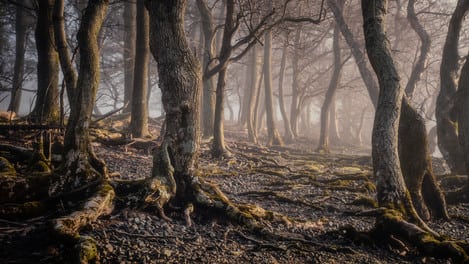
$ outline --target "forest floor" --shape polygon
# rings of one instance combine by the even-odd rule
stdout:
[[[375,222],[373,217],[359,216],[360,212],[372,209],[375,192],[370,155],[319,154],[312,151],[314,146],[305,140],[285,147],[267,148],[247,143],[243,133],[227,133],[227,144],[233,154],[231,158],[221,160],[211,158],[208,142],[203,142],[198,160],[198,168],[202,177],[218,185],[227,196],[237,203],[254,204],[264,209],[274,211],[301,222],[302,226],[288,226],[284,223],[266,223],[266,228],[272,232],[292,235],[300,234],[303,239],[271,240],[253,233],[247,228],[213,215],[209,216],[203,212],[194,212],[193,225],[188,227],[183,216],[177,213],[169,213],[172,223],[159,218],[156,213],[127,207],[117,208],[108,216],[102,217],[82,231],[81,235],[91,235],[96,239],[101,263],[450,263],[446,260],[437,260],[419,255],[411,246],[397,249],[383,245],[364,243],[350,240],[347,236],[348,225],[360,231],[370,230]],[[54,241],[46,231],[47,218],[41,217],[21,222],[0,220],[0,263],[68,263],[67,249]],[[111,147],[95,143],[96,154],[105,160],[113,177],[124,179],[147,177],[151,174],[152,156],[140,150],[117,146]],[[449,211],[453,218],[449,222],[440,221],[428,223],[432,228],[442,234],[469,242],[469,204],[460,204],[456,206],[449,206]],[[435,159],[434,164],[437,174],[445,174],[445,168],[441,160]],[[452,188],[442,183],[444,189]]]

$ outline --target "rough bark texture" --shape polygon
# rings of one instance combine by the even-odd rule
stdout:
[[[264,70],[265,99],[266,113],[266,120],[268,136],[267,143],[268,146],[277,145],[284,145],[281,137],[277,130],[275,125],[273,104],[271,66],[272,46],[272,34],[269,28],[265,33],[264,38],[265,42],[264,49],[264,62],[263,66]],[[268,5],[269,10],[272,9],[272,2],[269,0]]]
[[[16,33],[15,38],[15,57],[14,72],[12,89],[11,94],[11,100],[7,110],[13,112],[18,113],[20,106],[24,74],[24,58],[25,54],[26,34],[26,21],[25,13],[22,6],[18,5],[16,8],[16,14],[15,29]],[[19,3],[24,4],[24,0],[19,1]]]
[[[299,108],[299,70],[300,72],[299,65],[299,54],[298,50],[300,45],[301,33],[301,27],[298,27],[295,34],[294,51],[292,61],[292,69],[293,73],[292,78],[292,95],[290,113],[290,118],[291,128],[294,136],[298,138],[298,130]]]
[[[37,24],[35,34],[38,57],[37,71],[38,77],[38,86],[36,103],[31,116],[35,121],[42,122],[50,122],[54,123],[59,121],[59,104],[58,81],[59,67],[58,54],[55,49],[53,21],[52,20],[52,13],[54,0],[46,0],[42,1],[38,1]]]
[[[108,4],[108,0],[95,0],[89,2],[84,12],[77,37],[80,55],[80,63],[77,87],[74,101],[70,104],[71,110],[65,136],[64,143],[66,154],[63,169],[64,176],[62,182],[51,187],[50,192],[74,190],[90,182],[96,181],[105,176],[106,170],[104,163],[95,156],[89,136],[89,127],[91,120],[91,116],[95,100],[100,78],[98,38],[98,34],[105,16]]]
[[[197,0],[196,3],[202,19],[202,27],[204,39],[203,62],[203,72],[206,72],[210,67],[212,63],[211,61],[214,57],[215,49],[214,41],[215,39],[214,35],[215,29],[213,16],[205,0]],[[203,78],[202,108],[202,133],[204,138],[208,138],[213,136],[214,122],[215,96],[215,85],[213,77]]]
[[[147,85],[149,57],[149,21],[148,12],[145,7],[143,0],[137,0],[137,31],[136,40],[135,63],[134,72],[133,76],[134,80],[132,97],[131,116],[131,120],[130,124],[131,132],[134,137],[145,137],[149,135],[148,126],[148,110],[147,99],[148,87]]]
[[[201,70],[187,43],[184,31],[184,12],[186,4],[185,0],[167,0],[163,1],[146,1],[150,17],[150,47],[153,55],[158,64],[159,84],[162,94],[163,107],[166,113],[166,127],[163,137],[163,142],[154,155],[154,163],[152,175],[154,179],[150,187],[153,191],[153,195],[149,195],[146,199],[161,209],[171,198],[183,203],[191,198],[193,176],[192,171],[198,146],[199,134],[198,128],[199,102],[199,92],[201,84]]]
[[[258,99],[258,91],[259,87],[257,84],[258,79],[257,54],[257,46],[253,46],[250,58],[249,67],[251,69],[250,74],[250,90],[249,88],[250,93],[249,95],[250,99],[248,107],[247,122],[248,137],[250,142],[257,143],[257,136],[256,123],[255,121],[257,116],[257,112],[255,111],[256,107],[256,103]]]
[[[124,71],[124,105],[128,104],[123,110],[124,114],[130,112],[132,107],[131,100],[132,102],[132,96],[134,81],[134,76],[133,78],[134,70],[135,59],[136,43],[136,1],[125,1],[124,6],[124,11],[123,15],[124,19]]]
[[[437,128],[438,146],[452,173],[459,174],[465,173],[463,154],[459,145],[456,126],[457,118],[454,114],[454,97],[456,93],[456,81],[458,74],[458,70],[459,66],[458,61],[459,57],[458,52],[458,45],[462,22],[469,8],[469,1],[465,0],[459,0],[455,10],[451,18],[445,43],[443,49],[440,71],[440,91],[437,100],[435,115],[437,123]]]
[[[331,105],[333,101],[335,94],[340,82],[341,71],[342,67],[341,54],[339,43],[339,27],[337,23],[334,28],[333,34],[333,38],[334,66],[332,75],[327,92],[326,92],[324,101],[321,110],[321,114],[320,118],[321,124],[319,143],[317,149],[318,152],[330,153],[329,147],[330,121],[330,113]]]
[[[372,151],[373,169],[377,179],[377,198],[380,206],[399,210],[408,215],[412,213],[413,207],[405,184],[400,165],[398,151],[398,130],[403,91],[399,83],[400,79],[393,62],[388,42],[385,32],[385,18],[387,10],[387,1],[373,0],[362,0],[362,8],[364,23],[364,32],[368,57],[379,80],[380,90],[376,111],[372,135]]]

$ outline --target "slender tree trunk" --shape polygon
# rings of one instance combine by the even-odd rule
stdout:
[[[59,67],[58,54],[55,49],[54,32],[52,17],[52,13],[54,2],[54,0],[45,0],[43,1],[38,1],[38,13],[37,24],[35,34],[38,57],[37,71],[38,77],[38,86],[36,102],[35,106],[31,114],[33,119],[39,122],[59,122],[59,104],[58,81]]]
[[[331,103],[329,117],[330,115],[330,123],[329,132],[330,142],[332,145],[336,144],[336,145],[340,143],[340,139],[339,132],[337,116],[336,101],[335,103],[336,97],[334,96]]]
[[[229,156],[230,154],[226,148],[224,142],[224,127],[223,123],[225,92],[225,87],[227,71],[227,65],[225,65],[218,74],[218,80],[216,90],[215,117],[214,115],[214,138],[212,148],[212,154],[214,157]],[[222,40],[220,53],[219,54],[220,62],[225,62],[231,57],[231,39],[234,32],[234,0],[227,0],[226,5],[226,15]]]
[[[154,57],[158,64],[159,80],[159,86],[162,92],[163,104],[166,114],[166,128],[164,132],[162,145],[155,151],[152,175],[155,180],[151,187],[158,195],[157,202],[161,207],[173,197],[177,203],[183,203],[192,200],[193,189],[191,189],[193,182],[192,172],[199,144],[199,94],[201,86],[201,69],[187,43],[184,28],[184,13],[186,4],[186,0],[173,0],[151,1],[147,0],[146,5],[149,11],[150,19],[150,47]]]
[[[26,15],[22,6],[18,5],[16,8],[16,14],[15,29],[16,33],[15,52],[15,60],[14,69],[13,84],[11,94],[11,100],[7,110],[13,112],[18,113],[20,106],[23,83],[24,75],[24,59],[25,55],[26,35]],[[25,0],[22,0],[18,3],[25,4]]]
[[[256,103],[258,99],[258,93],[260,85],[256,84],[259,78],[258,76],[257,57],[257,48],[258,47],[254,46],[251,53],[249,67],[251,69],[249,78],[251,82],[249,83],[250,87],[249,91],[250,91],[249,97],[250,99],[248,107],[247,122],[248,137],[250,142],[257,143],[257,137],[256,122],[257,118]]]
[[[72,190],[103,177],[106,175],[106,168],[103,162],[96,157],[94,153],[89,135],[89,126],[99,84],[100,80],[100,73],[98,39],[98,35],[105,16],[108,5],[108,0],[90,0],[83,14],[77,37],[80,56],[80,64],[77,85],[73,100],[70,104],[70,115],[66,131],[64,142],[66,153],[64,168],[65,179],[62,183],[65,190]]]
[[[54,21],[54,27],[55,41],[57,49],[59,56],[60,63],[66,84],[67,94],[69,102],[73,102],[75,98],[75,93],[77,82],[77,74],[69,54],[68,44],[66,36],[64,18],[64,0],[55,0],[53,17]]]
[[[214,34],[215,30],[214,22],[212,14],[205,0],[197,0],[196,3],[202,19],[202,26],[204,38],[203,63],[203,71],[204,73],[210,69],[215,50],[215,46],[214,42],[215,38]],[[209,138],[213,136],[214,122],[215,94],[215,85],[213,77],[204,78],[203,79],[202,108],[202,133],[204,138]]]
[[[292,95],[290,113],[290,119],[291,127],[294,137],[298,137],[298,129],[299,107],[299,63],[300,55],[298,50],[300,45],[301,31],[301,27],[298,27],[296,31],[294,45],[294,51],[292,61],[292,67],[293,71],[292,80]]]
[[[319,144],[316,150],[319,152],[330,153],[329,144],[330,122],[330,111],[331,105],[340,82],[341,71],[342,67],[341,55],[340,46],[339,26],[336,24],[334,28],[333,37],[334,66],[332,75],[327,92],[326,93],[323,105],[321,109],[321,128],[320,133]]]
[[[452,173],[457,174],[465,173],[464,160],[462,150],[460,149],[456,127],[453,125],[457,120],[454,109],[454,98],[456,91],[456,78],[458,74],[459,62],[458,45],[462,23],[465,16],[469,8],[469,1],[465,0],[459,0],[455,10],[451,18],[445,43],[443,48],[443,52],[440,69],[440,91],[437,100],[435,113],[437,125],[438,146]]]
[[[266,115],[267,120],[266,120],[268,136],[267,144],[268,146],[277,145],[283,145],[282,139],[276,128],[274,120],[273,100],[272,91],[271,63],[272,43],[272,39],[271,30],[269,29],[265,31],[264,39],[265,37],[264,54],[264,65],[263,63],[264,71],[265,97]],[[272,10],[272,2],[268,2],[268,8]]]
[[[132,97],[134,81],[134,67],[135,63],[136,41],[136,30],[137,32],[136,23],[136,1],[124,1],[124,11],[123,15],[124,19],[124,49],[123,53],[124,59],[124,105],[127,104],[127,106],[123,109],[123,113],[127,113],[131,112],[132,106]]]
[[[133,137],[145,137],[149,135],[148,126],[148,109],[147,100],[148,86],[147,86],[149,55],[149,23],[148,12],[144,5],[144,0],[137,0],[137,24],[136,45],[134,75],[133,73],[134,81],[132,99],[132,106],[130,127]]]
[[[288,48],[288,35],[284,37],[286,38],[285,41],[282,51],[282,55],[280,67],[279,78],[279,88],[278,86],[279,94],[279,103],[280,111],[282,116],[284,127],[284,138],[286,143],[291,143],[293,140],[293,134],[288,116],[285,107],[283,85],[287,58]]]

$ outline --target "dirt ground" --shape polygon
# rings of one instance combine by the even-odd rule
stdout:
[[[451,263],[447,260],[437,260],[419,255],[410,245],[398,248],[349,239],[347,235],[350,225],[358,230],[368,230],[374,225],[374,217],[359,216],[360,212],[372,209],[375,194],[374,179],[371,170],[371,159],[368,155],[320,154],[312,152],[313,146],[305,141],[284,147],[270,149],[247,143],[237,135],[228,133],[227,144],[234,156],[221,160],[212,159],[209,153],[209,142],[203,142],[199,158],[198,167],[201,176],[220,186],[227,196],[237,203],[254,204],[264,209],[280,213],[302,224],[290,227],[284,222],[264,222],[266,229],[278,234],[286,234],[292,239],[284,240],[273,240],[252,232],[242,226],[217,216],[195,211],[193,215],[193,225],[188,228],[182,215],[178,213],[168,213],[173,222],[162,221],[154,212],[136,209],[121,204],[108,216],[103,217],[80,233],[96,238],[101,263],[345,263]],[[48,232],[48,218],[45,216],[24,221],[11,221],[0,219],[0,263],[69,263],[71,250],[55,242]],[[106,161],[112,177],[126,179],[146,177],[150,175],[152,159],[145,151],[117,146],[110,147],[95,143],[97,155]],[[430,226],[439,233],[469,242],[469,204],[448,207],[453,220],[446,222],[431,222]],[[439,175],[445,173],[445,167],[441,160],[435,159],[434,164]],[[441,183],[444,189],[454,188]]]

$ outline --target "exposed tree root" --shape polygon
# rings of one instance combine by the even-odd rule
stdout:
[[[406,221],[398,211],[382,208],[377,209],[361,213],[361,215],[370,216],[377,216],[377,220],[374,228],[368,232],[359,232],[350,227],[345,229],[347,237],[356,242],[367,244],[379,242],[379,244],[386,243],[393,247],[408,248],[414,248],[423,255],[443,259],[451,259],[455,263],[469,263],[469,246],[468,242],[450,240],[422,229],[416,225]]]

